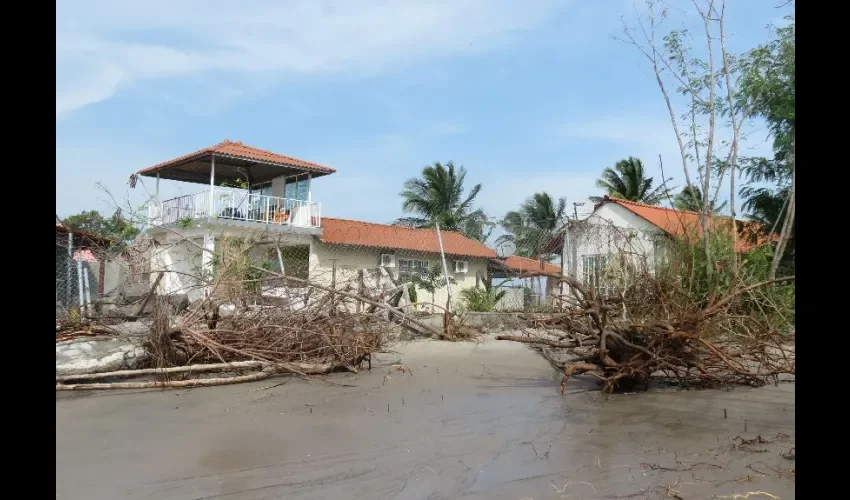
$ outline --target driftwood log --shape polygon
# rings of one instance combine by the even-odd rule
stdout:
[[[56,390],[89,390],[122,389],[175,388],[203,387],[256,381],[271,377],[276,374],[321,375],[340,370],[358,372],[358,367],[336,365],[329,363],[318,364],[314,363],[268,363],[257,361],[240,362],[183,366],[169,368],[128,370],[56,377]],[[70,384],[66,383],[95,380],[105,380],[119,378],[131,378],[145,376],[163,376],[175,374],[196,374],[208,372],[221,372],[258,370],[253,373],[228,377],[199,378],[180,380],[170,380],[135,382],[119,382]]]

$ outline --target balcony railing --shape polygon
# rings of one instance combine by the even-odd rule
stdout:
[[[212,209],[210,203],[210,190],[166,200],[149,206],[149,225],[165,225],[212,217],[216,218],[270,224],[314,228],[321,227],[321,208],[320,203],[248,193],[244,191],[215,190]]]

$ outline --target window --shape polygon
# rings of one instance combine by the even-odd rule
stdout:
[[[397,259],[398,267],[398,275],[400,280],[407,281],[411,279],[413,275],[425,276],[429,269],[429,262],[424,260],[406,259]]]
[[[582,272],[583,282],[592,288],[596,294],[607,294],[608,288],[604,275],[606,267],[608,263],[608,256],[599,254],[597,255],[586,255],[582,256]]]
[[[284,198],[305,201],[307,200],[308,186],[309,182],[306,175],[301,176],[295,176],[287,179],[284,190]]]
[[[252,187],[252,193],[262,196],[272,196],[272,186],[270,182],[266,184]]]

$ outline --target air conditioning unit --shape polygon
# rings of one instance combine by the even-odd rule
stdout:
[[[395,255],[391,254],[381,254],[380,259],[380,267],[393,268],[395,267]]]
[[[454,261],[455,267],[455,273],[467,273],[468,271],[468,261],[459,260],[455,260],[457,261]]]

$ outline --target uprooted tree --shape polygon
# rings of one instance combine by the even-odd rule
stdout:
[[[779,375],[795,373],[794,348],[794,276],[769,279],[772,251],[767,245],[756,246],[745,252],[735,252],[728,232],[718,230],[709,234],[715,268],[711,276],[705,272],[702,236],[673,240],[661,235],[652,235],[658,252],[649,258],[640,246],[649,240],[648,236],[628,232],[609,224],[592,224],[586,222],[572,224],[573,241],[580,235],[602,236],[608,257],[605,263],[591,270],[583,269],[584,280],[569,276],[550,276],[566,283],[569,293],[555,297],[562,305],[562,311],[540,319],[522,335],[501,335],[497,339],[533,344],[555,366],[564,371],[561,390],[572,375],[586,374],[598,378],[606,392],[626,391],[648,387],[651,378],[664,378],[685,387],[742,384],[757,386],[777,380]],[[734,273],[729,261],[737,257],[742,264]]]

